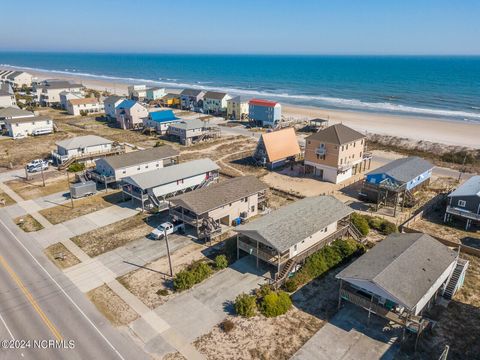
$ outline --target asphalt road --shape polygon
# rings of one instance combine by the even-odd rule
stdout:
[[[5,340],[32,341],[22,344],[28,348],[18,349],[0,349],[0,359],[127,359],[146,359],[150,358],[133,341],[124,330],[113,328],[78,289],[42,254],[41,250],[28,235],[17,230],[9,219],[0,215],[0,339],[4,348]],[[48,348],[48,342],[38,342],[38,340],[63,340],[62,349]]]

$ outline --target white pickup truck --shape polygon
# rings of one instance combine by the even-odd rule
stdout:
[[[162,239],[165,235],[166,234],[168,235],[176,232],[180,233],[184,233],[185,227],[184,223],[180,221],[177,221],[177,222],[170,223],[172,222],[167,222],[163,223],[153,230],[150,234],[151,238],[158,240],[158,239]]]
[[[27,164],[27,171],[30,172],[36,172],[48,169],[49,165],[48,161],[40,159],[36,159]]]

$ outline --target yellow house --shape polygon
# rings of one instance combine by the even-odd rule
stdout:
[[[169,93],[167,94],[161,98],[161,100],[164,106],[171,107],[180,107],[181,101],[181,99],[180,94]]]
[[[231,99],[227,100],[227,119],[234,120],[242,120],[248,118],[249,108],[248,100],[238,96]]]

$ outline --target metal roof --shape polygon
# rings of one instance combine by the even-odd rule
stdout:
[[[354,211],[346,205],[332,196],[319,196],[317,197],[311,197],[300,200],[274,211],[252,222],[242,225],[235,229],[236,232],[243,234],[275,249],[280,252],[285,251],[331,224],[336,222],[344,218]]]
[[[68,150],[73,149],[83,148],[87,147],[113,143],[113,141],[94,135],[87,135],[85,136],[80,136],[67,139],[56,142],[56,145],[63,148]]]
[[[174,165],[144,173],[124,178],[123,181],[133,185],[144,190],[154,188],[177,181],[177,180],[189,178],[198,175],[211,171],[219,170],[219,167],[216,163],[206,157],[205,159],[200,159]]]
[[[150,120],[157,122],[165,122],[170,121],[179,120],[179,118],[177,118],[172,110],[163,110],[159,111],[153,111],[149,113],[149,116]]]
[[[124,99],[117,107],[117,108],[122,109],[129,109],[134,106],[137,102],[134,100],[128,99]]]
[[[170,200],[174,205],[183,207],[199,215],[218,208],[254,194],[268,189],[268,186],[254,176],[243,176],[234,178],[191,192],[174,197]]]
[[[480,175],[475,175],[477,176],[473,176],[466,181],[455,190],[448,195],[448,197],[472,196],[476,196],[480,197]]]
[[[364,280],[375,284],[410,309],[414,307],[433,285],[435,282],[456,259],[457,253],[426,234],[420,233],[407,233],[403,234],[392,234],[378,244],[338,274],[337,278],[345,280]]]
[[[357,131],[340,123],[339,123],[321,130],[318,132],[311,135],[306,138],[308,144],[308,140],[315,140],[320,141],[325,143],[341,145],[365,138],[366,136]]]
[[[278,104],[280,104],[277,102],[268,100],[260,99],[253,99],[249,101],[249,105],[263,106],[266,107],[274,107]]]
[[[434,165],[427,161],[419,157],[409,157],[405,158],[401,158],[393,161],[381,167],[371,171],[366,175],[381,174],[385,174],[396,180],[401,182],[406,183],[414,179],[429,170],[433,169]]]
[[[122,168],[141,164],[145,163],[169,158],[174,157],[179,155],[179,151],[174,149],[169,146],[165,145],[149,149],[136,151],[123,154],[107,157],[102,160],[108,164],[114,169],[118,169]]]

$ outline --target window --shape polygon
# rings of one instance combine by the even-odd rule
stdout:
[[[466,201],[464,200],[459,200],[458,202],[458,206],[463,207],[467,206],[466,205]]]
[[[126,170],[123,170],[122,173],[125,174],[126,174]]]
[[[253,206],[255,205],[251,206],[251,212],[254,212],[255,210],[255,206]]]
[[[340,164],[343,164],[343,159],[340,159]]]
[[[344,150],[344,146],[342,146],[341,149],[342,152]]]

